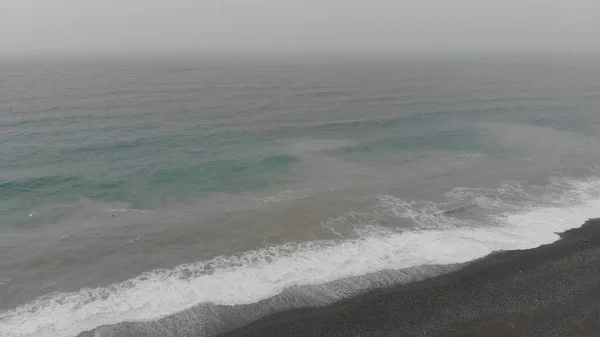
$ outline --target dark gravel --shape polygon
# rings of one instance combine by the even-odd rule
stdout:
[[[497,253],[475,262],[459,271],[422,282],[393,288],[376,290],[326,307],[294,310],[273,315],[221,336],[271,336],[275,337],[294,336],[526,336],[558,337],[573,336],[600,336],[600,220],[590,220],[583,227],[560,234],[563,238],[556,243],[525,251],[512,251]]]

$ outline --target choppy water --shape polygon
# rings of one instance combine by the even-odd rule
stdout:
[[[325,304],[367,289],[429,277],[497,250],[531,248],[557,240],[555,233],[581,225],[587,218],[600,216],[600,62],[583,58],[444,58],[356,60],[104,60],[2,61],[0,74],[0,336],[74,336],[90,330],[95,336],[209,336],[275,311],[293,307]]]

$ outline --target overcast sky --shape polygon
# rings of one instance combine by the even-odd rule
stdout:
[[[230,51],[271,52],[324,51],[387,52],[528,50],[579,52],[598,51],[600,47],[600,0],[0,0],[0,53],[61,53],[212,52]]]

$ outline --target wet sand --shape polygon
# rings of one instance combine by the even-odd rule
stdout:
[[[529,250],[500,252],[472,263],[456,272],[421,282],[385,289],[376,290],[326,307],[292,310],[267,317],[222,336],[262,336],[440,336],[600,336],[600,219],[589,221],[581,227],[561,234],[562,239],[552,244]]]

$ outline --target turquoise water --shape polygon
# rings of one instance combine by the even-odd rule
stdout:
[[[336,138],[357,140],[355,144],[333,151],[332,155],[350,157],[431,147],[454,151],[476,151],[491,146],[475,124],[479,121],[505,121],[592,134],[597,131],[597,84],[592,73],[586,73],[586,66],[546,62],[530,68],[513,60],[507,73],[501,73],[500,65],[491,61],[472,65],[460,60],[448,66],[412,60],[401,63],[315,64],[219,64],[159,65],[64,63],[37,64],[29,68],[24,64],[4,64],[2,113],[1,214],[6,217],[15,212],[29,212],[46,203],[64,203],[83,198],[131,203],[135,207],[158,207],[160,198],[169,197],[181,201],[211,192],[235,192],[265,188],[269,184],[286,183],[286,173],[299,159],[281,150],[278,141],[299,138]],[[575,78],[560,79],[544,72],[562,72]],[[562,92],[564,87],[574,91]]]
[[[243,60],[99,60],[3,61],[0,65],[0,277],[0,325],[0,336],[72,336],[107,324],[107,337],[125,329],[127,336],[148,335],[147,331],[162,331],[159,335],[178,335],[169,328],[175,320],[200,336],[252,320],[242,305],[270,299],[270,309],[323,304],[387,282],[409,282],[408,274],[349,285],[342,280],[382,271],[470,261],[498,249],[526,248],[553,241],[554,232],[580,225],[584,217],[597,216],[596,200],[600,200],[600,63],[587,57],[438,58],[357,60]],[[180,313],[193,308],[199,317],[194,320]],[[221,311],[213,305],[231,305],[233,312]],[[123,327],[120,322],[147,322]],[[302,295],[279,298],[282,292]]]

